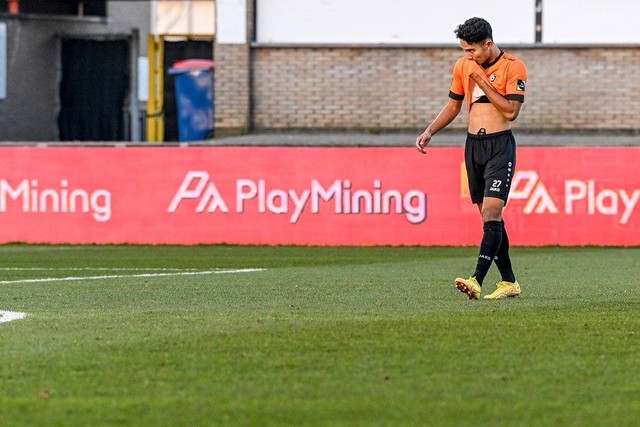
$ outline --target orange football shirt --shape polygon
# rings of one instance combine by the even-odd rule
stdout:
[[[527,70],[523,61],[517,57],[502,51],[499,57],[485,68],[472,60],[462,57],[456,62],[453,72],[453,78],[449,94],[450,98],[461,101],[466,97],[468,111],[474,102],[489,102],[484,93],[469,76],[474,70],[480,75],[486,77],[486,81],[499,93],[509,99],[524,102],[525,90],[527,75]]]

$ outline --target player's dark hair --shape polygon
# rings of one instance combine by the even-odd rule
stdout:
[[[474,16],[473,18],[467,19],[464,23],[459,25],[454,31],[457,38],[465,41],[470,44],[478,43],[488,39],[493,40],[491,25],[485,20]]]

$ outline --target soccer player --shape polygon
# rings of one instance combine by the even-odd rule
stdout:
[[[478,206],[483,222],[483,234],[475,271],[470,278],[456,278],[454,283],[458,290],[468,295],[469,299],[479,299],[483,281],[494,260],[502,277],[494,292],[483,297],[487,299],[499,299],[518,296],[521,290],[513,271],[509,255],[509,241],[502,216],[509,192],[516,161],[516,145],[510,123],[518,117],[524,99],[527,76],[526,66],[522,60],[500,49],[493,41],[492,28],[486,20],[475,17],[467,20],[456,28],[455,33],[465,54],[455,64],[448,102],[433,121],[416,140],[416,146],[421,153],[426,154],[426,148],[433,136],[452,122],[460,112],[465,98],[468,111],[468,131],[465,147],[465,161],[471,198],[472,202]]]

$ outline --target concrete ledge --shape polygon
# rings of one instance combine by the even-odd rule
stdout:
[[[8,141],[0,142],[0,146],[112,146],[121,147],[132,146],[141,147],[198,146],[336,146],[340,147],[391,146],[400,146],[413,147],[420,131],[411,132],[409,131],[375,134],[363,132],[301,132],[255,133],[241,136],[242,129],[237,128],[216,129],[216,138],[201,141],[183,142],[144,142],[74,141],[70,142],[42,141],[27,142],[19,141]],[[513,130],[518,146],[584,146],[588,147],[607,146],[640,146],[640,134],[608,133],[544,133]],[[437,134],[431,142],[430,147],[447,146],[464,146],[466,130],[452,130]]]
[[[227,146],[231,145],[268,146],[405,146],[409,147],[414,145],[417,137],[421,131],[411,132],[385,133],[378,134],[345,132],[326,132],[322,133],[298,132],[274,133],[262,133],[233,137],[223,137],[205,142],[214,145]],[[640,146],[640,135],[628,135],[617,133],[604,134],[598,133],[588,134],[540,133],[513,131],[518,145],[525,146]],[[431,147],[444,146],[463,146],[466,138],[465,130],[443,132],[433,137]]]

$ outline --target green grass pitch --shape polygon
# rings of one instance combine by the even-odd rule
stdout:
[[[451,284],[456,275],[469,276],[475,263],[476,248],[325,248],[208,246],[204,247],[0,245],[0,354],[0,423],[4,426],[130,425],[135,426],[265,425],[568,426],[636,426],[640,419],[640,297],[637,289],[640,248],[512,248],[512,256],[523,296],[503,301],[470,301]],[[494,266],[484,284],[490,293],[498,277]],[[25,318],[11,321],[9,312],[27,313]]]

